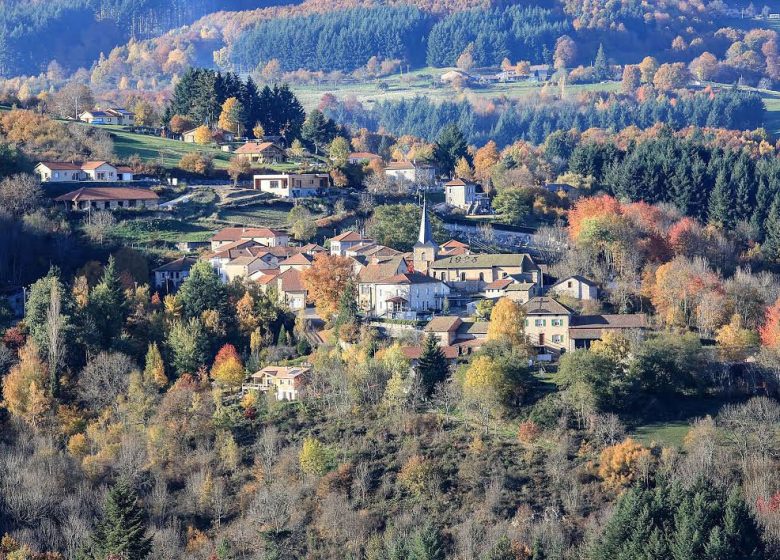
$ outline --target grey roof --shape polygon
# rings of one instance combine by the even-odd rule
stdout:
[[[568,276],[558,281],[551,287],[555,287],[562,284],[567,281],[573,279],[593,287],[597,287],[597,284],[593,281],[588,279],[583,276],[579,275],[571,275],[573,276]]]
[[[489,323],[488,321],[464,321],[457,330],[458,335],[471,335],[475,336],[480,335],[486,335],[488,331]]]
[[[194,257],[183,257],[165,264],[155,269],[154,272],[175,272],[188,271],[198,260]]]
[[[417,243],[415,243],[415,247],[427,246],[438,247],[433,241],[433,237],[430,222],[427,211],[427,201],[424,199],[421,215],[421,220]]]
[[[528,315],[571,315],[574,313],[571,309],[550,297],[534,297],[524,304],[523,307]]]
[[[513,266],[522,267],[524,262],[530,263],[529,270],[534,270],[538,269],[533,261],[528,254],[523,253],[521,254],[473,254],[457,255],[440,258],[434,261],[431,266],[432,269],[477,268],[488,268],[500,266]]]

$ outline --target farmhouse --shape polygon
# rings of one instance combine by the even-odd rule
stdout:
[[[55,202],[61,203],[69,210],[90,210],[128,208],[145,209],[156,209],[158,205],[158,195],[149,189],[122,187],[83,187],[55,198]]]
[[[280,163],[286,160],[285,150],[272,142],[258,141],[249,141],[237,148],[234,152],[237,158],[246,160],[252,163]]]
[[[346,255],[346,251],[352,247],[366,243],[372,243],[373,241],[360,233],[353,231],[346,231],[334,237],[329,240],[331,255],[344,256]]]
[[[579,275],[574,275],[562,279],[555,284],[550,288],[550,292],[561,296],[565,296],[579,300],[593,300],[598,299],[598,286],[593,282]]]
[[[490,209],[490,202],[488,197],[482,192],[480,186],[474,183],[457,178],[444,183],[445,198],[446,204],[464,210],[469,214],[487,213]]]
[[[313,197],[318,195],[329,186],[329,175],[320,173],[296,174],[288,173],[286,174],[254,175],[253,180],[253,188],[260,191],[267,192],[277,197],[296,199],[294,198]]]

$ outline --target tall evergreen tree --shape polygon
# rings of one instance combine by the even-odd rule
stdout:
[[[334,326],[339,326],[356,322],[358,317],[357,288],[353,279],[349,279],[347,282],[339,300],[339,304]]]
[[[764,225],[765,234],[764,241],[762,245],[762,252],[767,259],[774,261],[780,260],[780,195],[776,195],[774,200],[771,206]]]
[[[146,536],[146,524],[144,518],[144,513],[138,502],[136,494],[127,481],[120,479],[108,493],[102,517],[90,538],[87,546],[80,556],[84,560],[105,560],[109,558],[121,558],[127,560],[143,560],[148,557],[152,549],[151,538]]]
[[[467,143],[465,138],[456,124],[450,123],[442,129],[436,141],[434,156],[439,165],[439,171],[448,175],[452,173],[456,163],[462,156],[471,161],[467,149]]]
[[[186,318],[199,318],[204,311],[209,310],[224,311],[227,299],[227,292],[226,288],[213,268],[205,260],[195,264],[192,268],[189,275],[180,288],[176,296],[181,305]]]
[[[420,377],[421,385],[426,396],[431,395],[437,383],[445,381],[449,373],[449,367],[447,363],[446,358],[439,344],[438,338],[430,332],[425,339],[421,355],[418,364],[418,370]]]
[[[426,524],[414,533],[407,546],[407,560],[444,560],[445,556],[444,551],[444,546],[438,530],[430,524]]]
[[[710,223],[726,228],[732,228],[735,222],[732,203],[733,199],[733,194],[726,171],[721,171],[717,176],[714,187],[711,194],[708,207],[708,219]]]
[[[596,79],[601,80],[606,80],[610,78],[610,70],[608,61],[604,51],[603,44],[600,43],[594,62],[594,70]]]
[[[99,343],[102,348],[109,348],[120,336],[124,320],[125,300],[114,257],[110,256],[100,281],[89,295],[89,310],[91,318],[96,328]]]

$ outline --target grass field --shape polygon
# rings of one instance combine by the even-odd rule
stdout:
[[[216,148],[198,145],[154,136],[131,133],[118,126],[101,126],[109,131],[114,142],[115,152],[119,158],[124,159],[136,154],[145,160],[156,160],[166,167],[174,167],[184,154],[194,152],[205,152],[213,155],[215,168],[226,168],[231,155]]]
[[[646,445],[653,443],[660,444],[666,446],[681,446],[685,436],[691,427],[689,421],[675,421],[673,422],[663,422],[648,424],[637,428],[632,435],[638,441]]]
[[[543,84],[528,82],[504,83],[467,87],[460,93],[455,92],[453,88],[440,82],[440,76],[451,68],[424,68],[407,73],[393,75],[384,78],[344,84],[325,83],[314,85],[296,85],[291,87],[307,111],[316,108],[323,94],[331,93],[340,98],[352,96],[368,107],[379,101],[423,96],[435,101],[449,101],[461,99],[488,99],[505,96],[510,99],[518,99],[540,92]],[[617,91],[620,87],[619,83],[573,85],[567,86],[567,92],[572,95],[580,91]],[[381,82],[389,87],[384,91],[379,87]]]
[[[137,219],[120,222],[113,234],[117,238],[140,244],[154,244],[159,241],[170,243],[186,241],[207,241],[218,227],[199,222],[187,222],[177,219]]]

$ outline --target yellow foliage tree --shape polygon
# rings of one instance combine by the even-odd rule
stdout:
[[[422,495],[432,479],[433,469],[431,462],[419,455],[414,455],[408,459],[399,472],[398,479],[402,486],[411,493],[417,496]]]
[[[51,401],[45,392],[48,375],[48,370],[44,362],[40,359],[37,348],[31,340],[20,350],[19,361],[10,371],[3,381],[3,398],[4,404],[12,414],[21,418],[36,427],[51,405]]]
[[[244,367],[235,348],[231,344],[226,344],[221,348],[216,357],[211,370],[211,376],[214,381],[223,386],[230,387],[240,387],[246,377]]]
[[[590,348],[591,352],[599,354],[608,358],[616,363],[621,363],[627,360],[630,350],[630,342],[624,334],[614,331],[605,331],[600,340],[594,341]]]
[[[601,452],[598,473],[606,488],[615,491],[620,491],[633,483],[640,474],[642,466],[647,464],[651,457],[650,450],[642,446],[631,438],[628,438],[622,442],[606,448]]]
[[[222,105],[218,123],[219,127],[223,129],[237,134],[240,133],[240,128],[244,113],[244,108],[240,101],[235,97],[227,98]]]
[[[515,346],[522,346],[526,344],[525,332],[524,331],[525,313],[520,304],[508,298],[505,297],[498,300],[492,310],[488,327],[487,340],[505,342]]]
[[[165,372],[165,368],[159,348],[156,342],[149,344],[145,362],[144,379],[147,383],[153,383],[156,387],[161,388],[165,387],[168,383],[168,379]]]
[[[213,142],[213,136],[210,128],[204,125],[201,125],[195,130],[194,135],[194,141],[198,144],[204,145]]]
[[[468,161],[465,157],[460,157],[456,163],[454,173],[456,177],[467,180],[473,180],[473,171]]]
[[[254,299],[248,291],[236,302],[236,316],[240,330],[247,334],[251,333],[256,329],[259,324],[259,319],[256,314],[254,308]]]
[[[491,139],[482,147],[477,150],[474,155],[474,161],[475,175],[478,180],[484,181],[489,178],[495,165],[499,162],[500,156],[496,143]]]
[[[749,351],[760,346],[760,339],[759,335],[756,331],[744,328],[742,319],[739,314],[734,314],[729,323],[723,326],[717,331],[716,340],[723,359],[731,361],[737,361],[744,360]]]
[[[327,473],[330,461],[328,450],[320,441],[312,437],[305,437],[301,450],[299,454],[299,462],[301,470],[304,474],[315,476],[320,476]]]

